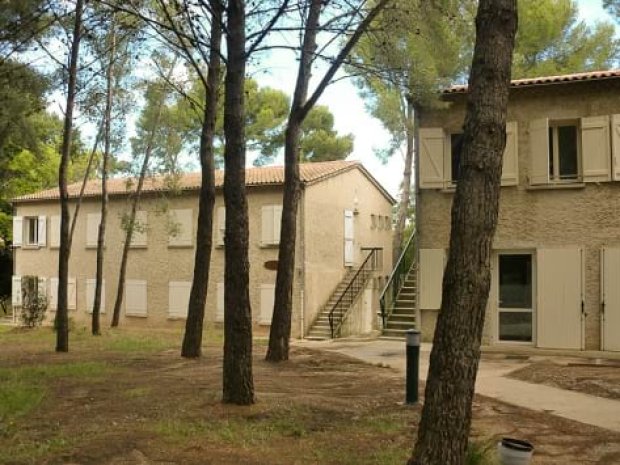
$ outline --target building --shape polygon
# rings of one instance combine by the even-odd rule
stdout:
[[[338,322],[337,332],[341,334],[369,332],[377,326],[378,287],[391,266],[391,217],[394,200],[359,162],[338,161],[301,165],[302,192],[299,209],[293,308],[293,337],[305,336],[330,301],[335,303],[356,274],[363,283]],[[163,177],[146,180],[137,218],[138,223],[129,254],[125,295],[121,325],[164,326],[185,319],[193,269],[200,174],[184,174],[171,185]],[[51,312],[56,308],[57,284],[57,258],[60,226],[58,189],[51,189],[14,199],[14,250],[13,305],[19,307],[22,303],[22,289],[36,283],[40,292],[47,295]],[[249,210],[250,245],[250,291],[255,330],[266,333],[271,320],[277,264],[284,171],[282,167],[247,168],[246,181]],[[70,316],[78,323],[87,324],[93,300],[95,283],[97,230],[100,220],[100,181],[90,181],[87,185],[74,236],[70,261],[69,300]],[[104,275],[103,318],[109,318],[115,300],[120,259],[125,232],[122,223],[129,210],[129,194],[136,185],[122,178],[109,181],[110,200],[106,236]],[[223,172],[217,172],[213,251],[205,320],[209,322],[223,322],[224,231]],[[68,186],[73,207],[80,188],[80,183]],[[371,253],[373,270],[356,273]]]
[[[510,92],[507,123],[507,143],[504,155],[499,220],[493,245],[492,280],[483,339],[484,344],[523,344],[541,348],[620,351],[620,70],[512,81]],[[419,155],[416,166],[418,183],[417,196],[418,271],[419,291],[417,296],[419,324],[426,339],[431,339],[441,301],[442,277],[450,231],[450,209],[459,173],[459,158],[462,128],[466,110],[466,86],[452,87],[443,94],[447,108],[420,111]]]

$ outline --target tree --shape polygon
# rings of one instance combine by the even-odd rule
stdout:
[[[296,234],[297,212],[301,186],[299,170],[299,146],[302,124],[353,48],[377,15],[390,0],[381,0],[365,14],[344,45],[334,58],[313,93],[308,98],[308,91],[314,57],[317,47],[317,39],[323,2],[319,0],[311,0],[307,7],[303,39],[295,88],[285,134],[285,177],[280,237],[273,316],[270,331],[269,343],[266,360],[276,362],[287,360],[289,356],[289,344],[291,329],[292,301],[294,273]],[[363,13],[358,7],[353,13],[354,18]],[[347,33],[346,29],[340,33]]]
[[[476,40],[470,77],[462,154],[462,171],[453,201],[449,254],[444,276],[441,308],[438,317],[425,392],[425,399],[415,448],[409,464],[423,465],[464,464],[471,422],[471,409],[479,360],[484,317],[490,286],[490,262],[492,241],[497,224],[499,203],[502,156],[506,141],[505,130],[511,69],[511,62],[517,23],[517,11],[516,0],[480,0],[476,22]]]
[[[603,0],[603,4],[606,9],[608,10],[611,15],[615,16],[617,21],[620,21],[620,0]]]

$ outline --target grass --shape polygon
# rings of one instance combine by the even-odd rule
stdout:
[[[57,453],[62,452],[70,448],[74,442],[70,439],[60,436],[44,440],[38,439],[33,439],[16,441],[9,443],[7,447],[0,448],[0,463],[13,463],[38,464],[42,457]]]

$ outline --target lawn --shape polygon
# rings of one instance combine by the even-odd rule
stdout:
[[[142,465],[147,464],[236,464],[343,464],[404,464],[414,441],[419,408],[402,405],[403,381],[397,371],[365,364],[342,355],[294,347],[291,360],[278,366],[264,362],[264,341],[257,341],[254,368],[257,404],[250,407],[227,406],[220,403],[222,335],[213,329],[207,332],[204,358],[196,361],[179,358],[180,331],[107,330],[101,337],[91,337],[87,331],[76,330],[71,333],[71,351],[67,354],[54,354],[54,334],[47,328],[30,331],[0,329],[0,464]],[[536,464],[565,464],[570,456],[578,463],[619,463],[620,454],[619,436],[560,419],[549,421],[549,415],[519,409],[478,397],[475,406],[474,432],[477,440],[490,440],[506,433],[537,440]]]

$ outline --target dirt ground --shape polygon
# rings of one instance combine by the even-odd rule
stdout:
[[[597,362],[585,360],[567,360],[559,358],[555,360],[547,360],[534,363],[511,373],[509,377],[529,382],[543,384],[564,389],[571,390],[616,400],[620,399],[620,362],[615,360],[602,360]]]
[[[71,353],[58,355],[52,352],[53,344],[50,336],[31,338],[27,335],[0,333],[0,386],[19,370],[57,368],[54,373],[62,373],[61,365],[78,364],[80,376],[51,376],[47,370],[38,378],[45,386],[46,394],[35,408],[15,418],[0,428],[0,464],[85,465],[200,465],[404,464],[414,441],[420,407],[403,406],[403,378],[392,369],[372,366],[338,354],[295,348],[290,361],[277,366],[263,361],[265,347],[259,343],[256,347],[253,370],[258,404],[251,407],[227,406],[220,402],[221,378],[221,340],[208,344],[203,358],[195,361],[180,359],[176,342],[180,337],[176,334],[162,338],[161,344],[153,344],[151,335],[133,342],[134,335],[125,334],[109,343],[106,334],[94,343],[89,336],[73,343]],[[492,442],[505,435],[532,440],[536,447],[534,464],[620,464],[620,435],[539,412],[534,412],[478,397],[474,406],[474,436]]]

